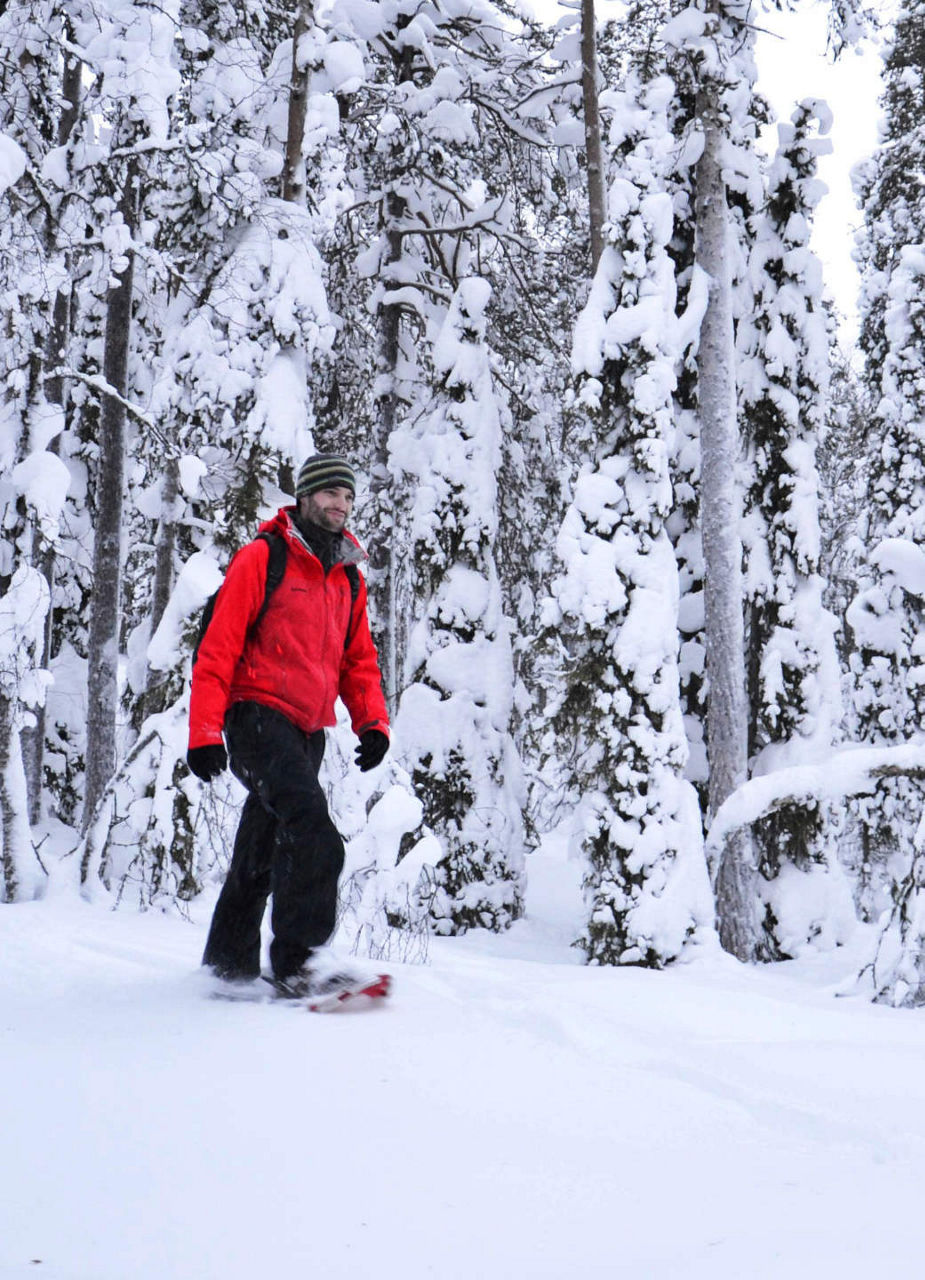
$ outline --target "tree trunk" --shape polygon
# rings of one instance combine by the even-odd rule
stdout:
[[[19,894],[19,879],[17,865],[17,846],[19,842],[20,822],[11,788],[8,784],[9,770],[13,759],[15,747],[13,719],[13,706],[11,700],[0,692],[0,902],[14,902]]]
[[[728,214],[721,162],[723,136],[716,117],[715,90],[703,89],[698,113],[704,125],[704,149],[696,171],[697,262],[709,279],[709,299],[701,330],[698,364],[701,441],[701,519],[705,573],[705,646],[709,692],[707,731],[709,770],[709,812],[711,820],[730,793],[745,780],[747,772],[748,728],[744,639],[740,493],[736,474],[740,450],[737,427],[731,278],[728,247]],[[759,942],[755,863],[750,832],[741,830],[732,834],[723,847],[715,882],[717,916],[721,943],[726,950],[746,961],[756,960]]]
[[[598,96],[598,78],[594,0],[581,0],[581,46],[583,106],[586,152],[591,260],[591,275],[596,271],[603,247],[603,229],[605,218],[605,201],[601,127]]]
[[[386,386],[379,398],[379,413],[373,442],[370,497],[377,510],[376,527],[369,544],[369,589],[377,622],[377,636],[384,691],[390,715],[395,715],[400,693],[398,629],[394,605],[393,547],[394,523],[389,513],[393,505],[388,445],[396,424],[398,403],[396,375],[401,345],[401,308],[394,304],[381,306],[379,367]],[[387,219],[392,225],[404,215],[407,203],[402,196],[391,192],[386,199]],[[399,261],[402,255],[402,237],[393,230],[386,230],[388,249],[385,269]]]
[[[305,169],[302,151],[304,138],[310,71],[308,64],[300,65],[300,47],[303,37],[310,29],[313,22],[313,0],[300,0],[294,27],[288,114],[287,140],[283,173],[282,197],[285,201],[303,205],[305,201]]]
[[[45,701],[34,712],[35,724],[21,733],[21,739],[29,805],[29,821],[35,825],[41,817],[44,757],[47,718]],[[33,538],[33,564],[42,574],[49,587],[49,608],[46,618],[43,648],[39,658],[39,665],[46,670],[50,667],[53,649],[54,612],[53,608],[56,555],[54,546],[46,543],[37,528]],[[52,369],[58,368],[65,357],[70,327],[71,294],[69,285],[60,290],[55,299],[46,359]],[[63,415],[66,405],[66,379],[52,375],[45,380],[45,396],[48,403],[60,406]],[[57,453],[60,446],[60,437],[49,443],[49,451]]]
[[[369,561],[368,588],[376,627],[384,692],[391,717],[396,714],[402,687],[402,645],[397,604],[397,586],[393,554],[395,498],[389,466],[389,442],[396,425],[399,409],[398,370],[402,344],[402,314],[400,305],[385,303],[379,307],[379,344],[378,361],[381,391],[378,398],[379,411],[371,453],[370,500],[376,515],[368,543]],[[384,230],[387,248],[382,274],[387,289],[393,282],[393,269],[403,256],[404,238],[398,229],[407,209],[407,201],[396,189],[388,190],[384,203]],[[412,48],[403,47],[397,57],[397,82],[404,83],[412,78],[414,56]],[[405,160],[404,151],[395,158],[395,170],[390,177],[397,186]]]
[[[0,691],[0,902],[13,902],[32,896],[35,891],[35,879],[28,870],[38,858],[32,842],[32,836],[29,824],[26,781],[21,752],[21,735],[16,723],[16,701]]]
[[[174,563],[177,543],[178,523],[179,462],[177,457],[171,455],[166,462],[161,503],[161,517],[156,534],[155,547],[154,579],[152,589],[150,625],[150,635],[153,636],[163,617],[174,585]],[[133,719],[135,728],[139,730],[147,716],[165,711],[170,702],[171,672],[153,671],[146,666],[144,691]]]
[[[35,711],[35,725],[21,733],[21,740],[29,806],[29,821],[34,824],[40,821],[46,728],[46,706],[44,701]],[[66,358],[71,322],[71,272],[67,270],[66,281],[56,295],[53,306],[51,327],[46,352],[46,365],[53,371],[59,368]],[[82,62],[70,51],[64,54],[62,78],[62,103],[58,126],[58,146],[66,146],[78,118],[80,105]],[[46,669],[50,667],[53,645],[55,549],[44,544],[37,530],[33,545],[33,563],[44,576],[49,588],[50,602],[46,620],[44,645],[39,664]],[[63,417],[67,400],[66,380],[53,372],[45,379],[44,392],[47,402],[61,407]],[[49,250],[53,251],[57,240],[57,228],[50,213],[46,233]],[[69,43],[74,39],[71,22],[64,18],[64,35]],[[55,440],[48,446],[51,451],[58,451],[59,441]]]
[[[43,783],[44,753],[47,717],[45,700],[33,710],[34,724],[30,727],[23,729],[20,735],[27,792],[29,821],[34,825],[41,820]],[[42,548],[40,537],[37,533],[33,540],[33,563],[48,584],[50,594],[53,586],[56,559],[54,549],[50,547]],[[51,663],[54,615],[51,598],[45,620],[43,645],[38,664],[47,671]]]
[[[103,393],[97,472],[92,606],[89,631],[86,781],[82,827],[84,833],[115,769],[118,698],[117,673],[119,640],[122,518],[125,459],[125,412],[133,293],[134,253],[128,252],[126,266],[108,292],[103,367],[104,380],[121,398]],[[137,171],[130,165],[120,207],[127,227],[133,234],[136,226]]]

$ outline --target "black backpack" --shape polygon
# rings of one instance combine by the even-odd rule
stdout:
[[[260,623],[267,609],[273,593],[282,581],[285,572],[287,556],[286,538],[271,532],[263,532],[256,536],[268,543],[269,551],[264,597],[260,610],[249,630],[248,635],[252,634]],[[201,645],[213,616],[218,590],[207,599],[202,611],[191,663],[195,665]],[[344,648],[348,647],[351,636],[354,606],[359,593],[359,572],[355,564],[345,564],[345,568],[350,586],[351,598],[351,608]]]

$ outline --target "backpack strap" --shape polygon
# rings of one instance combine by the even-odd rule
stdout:
[[[269,547],[264,598],[260,609],[250,629],[249,634],[259,625],[269,605],[272,594],[280,586],[285,573],[287,558],[287,547],[285,539],[279,535],[269,531],[258,534],[256,540],[264,540]]]
[[[348,619],[348,625],[345,638],[344,649],[348,648],[352,638],[354,608],[359,594],[360,586],[360,575],[356,563],[346,563],[344,567],[350,587],[351,597],[350,613]]]
[[[263,601],[256,617],[247,632],[247,637],[253,634],[266,612],[272,595],[281,583],[285,572],[288,549],[284,538],[272,532],[265,532],[257,535],[255,540],[264,540],[269,545],[269,552]],[[209,597],[202,612],[197,636],[192,655],[192,665],[195,666],[201,645],[212,619],[218,590]]]

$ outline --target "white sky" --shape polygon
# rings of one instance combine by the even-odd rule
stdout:
[[[759,88],[770,101],[779,119],[787,120],[796,102],[807,96],[826,100],[833,114],[832,139],[834,153],[821,159],[818,173],[830,191],[820,204],[815,219],[813,247],[822,261],[826,283],[844,320],[843,341],[849,350],[855,340],[857,323],[856,308],[858,277],[851,257],[853,232],[861,220],[851,187],[850,174],[853,165],[871,154],[877,143],[881,62],[880,51],[869,44],[860,53],[848,52],[834,65],[826,53],[826,0],[805,0],[797,14],[764,14],[755,21],[777,35],[763,34],[758,38]],[[774,132],[765,140],[769,150],[777,144]]]

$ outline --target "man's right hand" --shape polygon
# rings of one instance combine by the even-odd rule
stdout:
[[[190,771],[204,782],[210,782],[225,770],[227,766],[227,753],[223,744],[210,744],[189,749],[187,755],[187,763]]]

